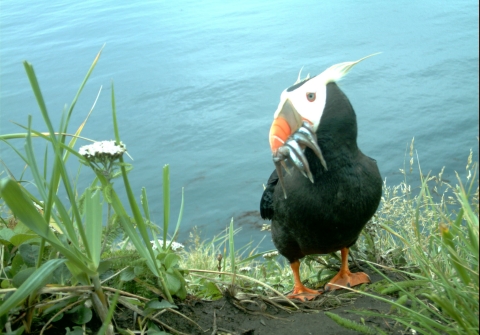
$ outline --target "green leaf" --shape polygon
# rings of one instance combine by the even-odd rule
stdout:
[[[63,264],[60,266],[53,272],[52,283],[63,285],[64,285],[69,281],[71,280],[72,276],[71,272],[70,272],[65,264]]]
[[[33,233],[28,227],[21,222],[17,222],[17,223],[13,230],[16,234],[26,234]]]
[[[22,256],[18,253],[17,253],[12,260],[11,267],[9,273],[10,276],[14,276],[15,275],[24,268],[26,268],[26,266]]]
[[[127,282],[133,280],[136,276],[136,275],[133,268],[130,267],[125,270],[121,272],[120,276],[120,280],[123,281]]]
[[[15,232],[12,230],[8,228],[5,228],[0,230],[0,243],[7,245],[7,244],[11,243],[11,239],[14,235],[15,237]]]
[[[205,285],[204,284],[205,295],[213,299],[217,299],[222,297],[223,295],[215,283],[211,282],[212,281],[207,281]]]
[[[5,314],[15,307],[21,303],[30,295],[37,290],[43,286],[50,276],[53,271],[60,265],[65,262],[65,259],[53,259],[46,262],[33,273],[29,277],[0,307],[0,316]]]
[[[74,326],[71,331],[69,327],[67,327],[65,328],[66,332],[65,335],[83,335],[84,333],[84,331],[82,327],[78,326]]]
[[[136,276],[142,275],[144,272],[144,267],[142,266],[135,266],[134,268],[134,272]]]
[[[181,258],[177,255],[173,253],[168,253],[164,260],[164,265],[167,270],[174,267],[176,265],[177,265],[180,259]]]
[[[113,188],[111,184],[107,184],[103,189],[103,193],[104,197],[107,202],[107,203],[111,204],[112,202],[112,192]]]
[[[178,308],[177,306],[165,300],[159,301],[156,299],[155,299],[148,302],[147,301],[146,308],[157,310],[168,308]]]
[[[166,272],[165,274],[166,284],[169,291],[172,295],[179,291],[182,285],[180,284],[182,284],[180,280],[176,275],[172,273]]]
[[[4,333],[4,335],[22,335],[24,331],[25,327],[23,324],[22,326],[13,331]],[[4,320],[0,320],[0,324],[5,324],[5,322],[1,322]]]
[[[72,322],[78,325],[82,325],[88,323],[92,318],[92,310],[84,306],[83,304],[73,309],[72,310],[67,312],[67,314],[71,314],[70,318]]]
[[[97,269],[98,274],[101,275],[102,275],[115,268],[114,266],[114,262],[111,260],[101,260]],[[103,281],[103,278],[102,279]]]
[[[12,279],[12,285],[17,288],[18,288],[35,272],[36,268],[33,266],[32,266],[18,272]]]
[[[39,237],[38,235],[32,232],[33,233],[25,234],[17,234],[11,238],[11,242],[14,246],[18,246],[26,242]]]
[[[85,192],[85,222],[86,234],[89,241],[88,247],[90,248],[90,255],[91,255],[94,268],[97,269],[100,261],[102,232],[102,222],[103,218],[102,211],[102,204],[100,198],[100,192],[97,191],[92,193],[90,188],[87,188]]]
[[[149,326],[147,332],[148,335],[171,335],[171,333],[165,332],[160,330],[157,325],[152,322],[148,324],[150,325]]]
[[[19,248],[19,252],[23,259],[26,265],[29,266],[34,267],[36,263],[36,258],[38,257],[39,251],[39,246],[28,244],[21,244]]]
[[[69,250],[62,244],[51,230],[45,220],[40,214],[34,206],[31,200],[27,198],[16,182],[8,178],[0,179],[0,195],[15,215],[26,225],[33,231],[45,239],[54,247],[85,273],[94,274],[82,261],[85,257]]]
[[[11,288],[10,280],[4,279],[6,280],[2,280],[0,284],[0,286],[2,289]]]

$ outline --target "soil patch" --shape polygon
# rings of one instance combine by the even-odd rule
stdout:
[[[350,312],[356,310],[367,310],[384,314],[390,313],[390,305],[372,298],[350,293],[343,290],[324,294],[314,301],[302,303],[296,302],[300,310],[289,310],[288,304],[275,300],[254,296],[243,295],[239,292],[226,292],[224,298],[214,301],[201,300],[194,297],[189,297],[185,300],[177,303],[178,313],[167,311],[156,318],[165,325],[164,330],[174,334],[173,329],[181,334],[204,335],[244,334],[249,335],[285,335],[298,334],[347,335],[360,334],[355,331],[346,329],[337,324],[324,313],[328,311],[357,322],[361,322],[361,316]],[[385,318],[377,317],[363,317],[363,323],[380,328],[389,334],[405,334],[402,327]],[[116,326],[123,329],[138,330],[138,326],[134,320],[134,313],[129,309],[119,305],[115,317]],[[56,323],[43,334],[65,334],[65,324]],[[98,330],[100,325],[98,320],[92,320],[86,327]],[[373,283],[382,279],[381,275],[369,273]]]

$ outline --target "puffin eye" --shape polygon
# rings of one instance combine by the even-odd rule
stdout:
[[[315,101],[316,97],[316,93],[307,93],[306,96],[308,101],[311,102]]]

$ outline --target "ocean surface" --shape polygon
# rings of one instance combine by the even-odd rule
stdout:
[[[104,46],[100,59],[75,108],[69,130],[72,134],[88,114],[100,90],[100,96],[82,135],[95,140],[114,139],[111,117],[111,87],[113,82],[121,136],[133,160],[134,168],[129,175],[133,187],[139,196],[141,187],[146,186],[154,222],[162,224],[162,167],[169,163],[171,171],[171,219],[176,222],[183,187],[185,194],[185,208],[178,241],[184,243],[195,225],[206,239],[222,233],[233,218],[235,227],[242,227],[236,238],[237,245],[261,241],[261,249],[269,249],[272,245],[269,233],[260,231],[259,200],[273,167],[268,141],[268,132],[282,90],[294,83],[300,70],[314,76],[333,64],[357,59],[376,52],[382,53],[357,65],[339,84],[356,109],[359,131],[358,143],[363,152],[375,158],[388,185],[398,184],[403,178],[399,171],[404,165],[406,150],[413,138],[423,172],[437,173],[445,166],[444,178],[454,183],[456,170],[463,176],[470,148],[478,161],[479,105],[479,3],[471,0],[447,1],[237,1],[42,1],[1,0],[0,8],[0,134],[23,132],[14,122],[25,125],[32,114],[34,129],[46,131],[22,63],[25,59],[33,65],[54,124],[59,125],[61,112],[68,107],[97,53]],[[25,167],[8,146],[0,142],[0,157],[18,179]],[[84,168],[78,182],[86,186],[94,174]],[[39,156],[43,157],[45,144],[37,140]],[[12,144],[23,151],[23,139]],[[33,181],[27,172],[22,179]],[[77,147],[89,143],[78,140]],[[74,179],[78,170],[69,171]]]

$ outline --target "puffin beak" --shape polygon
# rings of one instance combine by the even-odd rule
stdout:
[[[273,159],[284,194],[285,199],[287,198],[281,166],[288,172],[285,160],[290,160],[297,169],[307,178],[313,183],[314,180],[310,170],[308,162],[303,151],[306,146],[312,149],[320,160],[323,166],[327,171],[327,166],[322,154],[321,150],[317,143],[316,135],[311,122],[301,117],[289,99],[286,99],[285,102],[276,116],[270,129],[269,139],[271,148],[273,155]]]
[[[279,148],[284,145],[290,135],[300,128],[302,124],[302,119],[301,115],[297,112],[295,108],[289,99],[286,99],[276,118],[274,120],[271,126],[270,130],[269,139],[272,152],[276,153]]]

